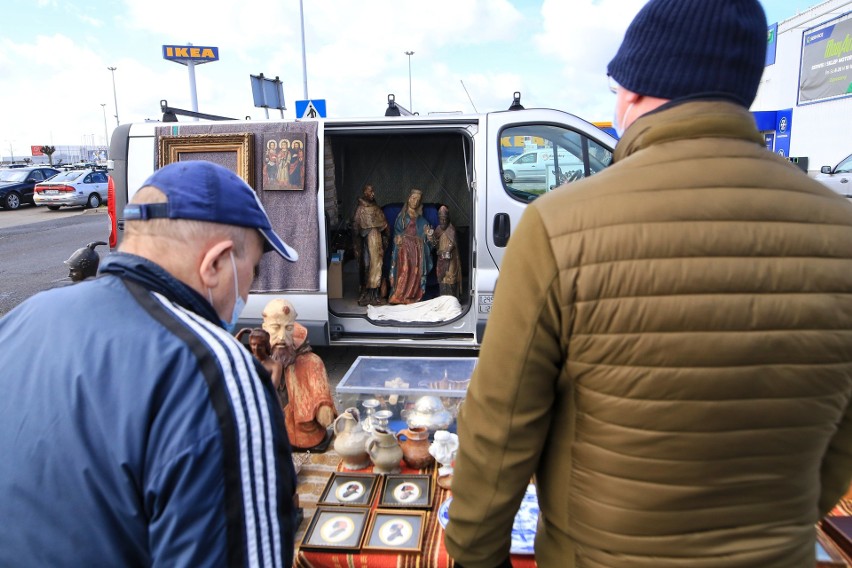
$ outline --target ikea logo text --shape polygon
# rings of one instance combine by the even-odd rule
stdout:
[[[163,45],[163,58],[169,60],[181,62],[204,62],[217,61],[219,56],[217,47],[194,46]]]

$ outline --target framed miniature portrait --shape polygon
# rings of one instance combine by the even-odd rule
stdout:
[[[282,132],[280,133],[268,133],[263,136],[263,170],[262,190],[303,190],[305,186],[305,144],[306,136],[304,132]]]
[[[386,476],[379,503],[379,507],[419,508],[430,509],[433,501],[433,479],[432,475],[414,474],[401,474],[395,475],[391,474]]]
[[[177,136],[162,136],[159,140],[159,151],[158,168],[169,164],[183,161],[196,160],[207,160],[218,164],[236,173],[251,186],[254,187],[253,133],[237,133],[235,134],[208,134]]]
[[[326,506],[333,505],[343,505],[353,507],[369,507],[372,503],[375,492],[379,484],[379,476],[375,474],[341,473],[335,472],[330,477],[318,501],[318,505]]]
[[[383,550],[419,552],[421,548],[426,515],[426,511],[403,511],[384,509],[376,509],[372,516],[362,548],[366,550]]]
[[[346,552],[357,551],[361,546],[368,518],[369,510],[365,508],[327,507],[317,507],[300,545],[301,549],[334,550]]]

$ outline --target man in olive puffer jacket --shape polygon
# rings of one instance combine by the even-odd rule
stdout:
[[[852,472],[852,206],[765,148],[749,111],[764,65],[766,21],[758,0],[652,0],[637,14],[607,71],[617,84],[616,125],[626,128],[609,169],[540,198],[527,209],[508,246],[478,364],[458,420],[459,445],[446,538],[447,551],[465,568],[508,565],[512,520],[531,477],[535,477],[541,511],[535,548],[538,567],[813,567],[815,524],[843,496]]]

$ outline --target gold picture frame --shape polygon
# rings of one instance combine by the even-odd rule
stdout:
[[[162,136],[159,140],[159,148],[158,167],[183,161],[196,160],[208,160],[228,168],[233,171],[254,189],[254,166],[253,133],[231,133],[229,134],[202,134],[194,135]]]
[[[321,550],[345,552],[356,552],[360,549],[368,520],[369,508],[355,508],[339,507],[317,507],[299,547],[305,550]]]
[[[365,537],[363,537],[362,550],[405,552],[420,552],[422,545],[427,511],[406,511],[387,509],[376,509],[371,516]]]

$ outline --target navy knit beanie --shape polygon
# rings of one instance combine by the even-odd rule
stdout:
[[[767,26],[765,14],[758,0],[650,0],[639,12],[627,29],[623,43],[607,68],[608,73],[620,85],[637,94],[667,99],[698,95],[723,96],[733,99],[748,108],[754,100],[764,68],[767,45]]]

